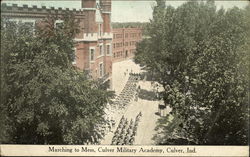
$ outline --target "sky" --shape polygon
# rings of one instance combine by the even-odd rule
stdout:
[[[152,7],[156,4],[154,0],[112,0],[112,22],[148,22],[152,17]],[[72,8],[80,9],[81,7],[81,0],[70,0],[72,1],[56,0],[52,1],[48,0],[35,0],[31,1],[27,0],[21,0],[17,1],[13,0],[1,0],[1,2],[17,4],[21,5],[26,4],[32,6],[32,5],[53,7]],[[244,0],[239,1],[241,0],[236,1],[230,0],[226,0],[222,1],[215,1],[217,8],[221,8],[222,7],[227,9],[236,6],[242,8],[246,6],[249,2],[250,1]],[[187,1],[181,0],[172,1],[170,0],[166,0],[166,5],[171,5],[175,7],[177,7]]]

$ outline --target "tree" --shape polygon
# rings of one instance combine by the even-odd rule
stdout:
[[[3,128],[1,134],[0,143],[7,143],[30,144],[82,144],[88,141],[95,142],[100,138],[100,132],[96,127],[105,122],[103,118],[104,114],[104,108],[111,97],[113,93],[97,88],[95,81],[87,80],[87,76],[72,66],[74,51],[74,43],[73,39],[77,32],[77,24],[72,16],[65,16],[63,26],[58,28],[54,26],[54,18],[50,17],[44,21],[44,27],[36,29],[35,36],[25,24],[15,24],[7,20],[2,19],[1,26],[1,116],[1,128]]]
[[[154,75],[155,79],[164,87],[164,90],[162,98],[166,104],[172,108],[170,115],[161,119],[156,129],[163,130],[164,137],[155,137],[159,144],[248,144],[248,127],[247,123],[249,118],[248,110],[249,106],[247,96],[249,91],[248,86],[248,77],[249,65],[246,58],[249,58],[249,51],[246,47],[249,41],[249,23],[245,22],[249,15],[247,9],[242,9],[234,8],[227,10],[221,9],[217,11],[213,1],[201,2],[190,1],[175,9],[170,6],[164,7],[165,3],[161,5],[165,8],[157,12],[160,2],[155,8],[154,16],[150,23],[149,28],[150,38],[145,40],[138,44],[135,60],[138,63]]]

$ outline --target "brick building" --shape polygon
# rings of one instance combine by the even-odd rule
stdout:
[[[136,48],[136,43],[142,40],[142,29],[140,28],[115,28],[117,29],[113,29],[113,43],[112,41],[113,47],[113,57],[112,62],[114,62],[121,61],[126,59],[133,58]]]
[[[111,0],[82,0],[82,5],[80,10],[73,9],[68,9],[56,8],[52,7],[48,8],[44,6],[41,7],[24,5],[19,6],[15,4],[8,5],[10,4],[1,3],[1,18],[7,18],[14,22],[22,22],[34,26],[37,24],[42,23],[45,18],[49,15],[54,15],[59,18],[55,21],[55,25],[62,22],[62,16],[66,14],[72,13],[76,20],[80,21],[80,33],[76,35],[75,40],[74,38],[76,44],[75,48],[75,52],[76,60],[72,63],[80,70],[84,70],[89,72],[91,76],[95,79],[100,78],[104,80],[109,80],[112,72],[112,36],[113,38],[111,27]]]

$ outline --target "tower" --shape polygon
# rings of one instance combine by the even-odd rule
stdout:
[[[82,9],[84,13],[85,17],[84,25],[83,42],[83,50],[82,54],[84,54],[84,61],[85,59],[84,69],[88,69],[90,71],[93,78],[103,78],[104,81],[107,76],[111,77],[112,70],[112,43],[111,20],[111,0],[82,0]]]
[[[113,57],[112,48],[112,39],[113,37],[111,23],[111,7],[112,3],[111,0],[100,0],[100,5],[103,21],[103,33],[104,31],[103,37],[103,41],[105,44],[106,55],[105,56],[105,73],[110,75],[109,76],[113,75],[112,74],[112,55]],[[110,86],[112,86],[111,82],[113,81],[110,81]],[[111,76],[109,80],[112,80]]]
[[[95,8],[96,6],[96,0],[82,0],[82,8]]]
[[[102,9],[102,13],[104,21],[104,32],[111,33],[111,4],[112,6],[111,0],[100,0],[100,5]]]
[[[85,33],[95,33],[97,30],[95,23],[95,19],[96,7],[96,0],[82,0],[82,10],[84,11],[85,15],[85,21],[84,23]]]

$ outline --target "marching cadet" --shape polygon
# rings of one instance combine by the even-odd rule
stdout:
[[[131,118],[130,125],[131,127],[133,124],[133,120]]]
[[[114,121],[113,117],[111,117],[111,120],[112,130],[115,126],[115,119]]]
[[[133,145],[135,139],[136,138],[132,137],[129,142],[131,146],[132,145]]]
[[[141,111],[139,114],[140,118],[142,115]]]
[[[129,143],[130,138],[129,137],[125,137],[124,141],[125,145],[128,145]]]
[[[136,92],[135,95],[135,100],[137,103],[138,99],[138,92]]]

